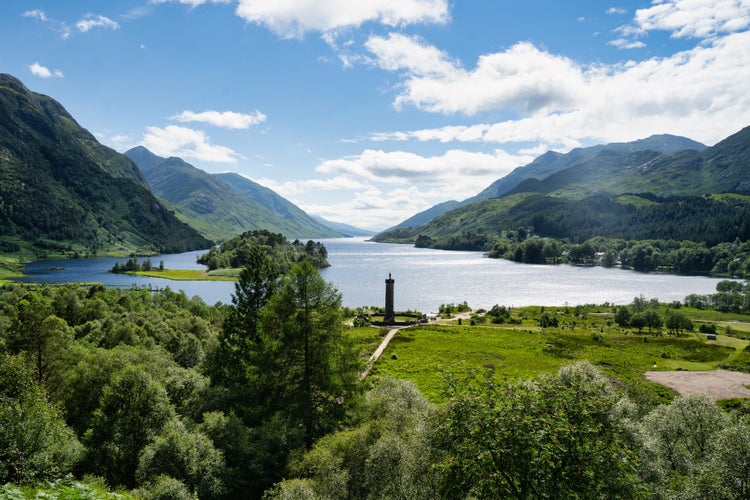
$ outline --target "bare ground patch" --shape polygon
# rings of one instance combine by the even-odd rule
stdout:
[[[731,398],[750,398],[750,390],[745,386],[750,385],[750,374],[724,370],[716,370],[712,371],[649,371],[644,373],[647,379],[670,388],[682,395],[695,394],[705,394],[714,401]]]

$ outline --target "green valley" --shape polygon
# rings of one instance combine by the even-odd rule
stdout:
[[[341,236],[338,232],[317,222],[303,211],[271,190],[237,174],[210,174],[191,165],[179,158],[162,158],[139,146],[124,153],[139,167],[154,193],[174,207],[184,221],[196,228],[201,234],[214,241],[223,241],[246,231],[261,229],[281,233],[290,238],[320,238]]]

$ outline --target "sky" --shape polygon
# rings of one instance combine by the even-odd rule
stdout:
[[[141,144],[162,157],[177,156],[210,173],[236,172],[270,188],[313,215],[380,231],[440,202],[465,199],[548,150],[566,152],[577,147],[634,140],[663,133],[688,137],[710,146],[750,124],[750,0],[559,1],[442,0],[3,0],[0,4],[0,71],[20,78],[29,89],[55,98],[102,143],[122,152]]]

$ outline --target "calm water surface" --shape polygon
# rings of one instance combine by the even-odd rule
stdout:
[[[341,292],[344,306],[384,305],[385,280],[390,272],[395,282],[395,303],[398,310],[436,311],[440,304],[466,302],[473,308],[488,308],[495,304],[511,306],[604,303],[626,304],[639,295],[664,301],[682,300],[691,293],[712,294],[719,279],[642,273],[624,270],[564,265],[552,266],[522,264],[487,258],[479,252],[453,252],[415,248],[411,246],[368,242],[361,238],[322,240],[328,250],[331,267],[322,271],[322,276]],[[182,290],[190,297],[197,295],[210,304],[218,302],[230,303],[234,287],[233,282],[187,282],[107,273],[117,261],[124,262],[123,258],[97,258],[74,260],[40,261],[27,265],[25,281],[56,283],[65,282],[99,282],[109,285],[128,286],[133,285]],[[152,264],[158,267],[160,260],[169,269],[199,269],[204,267],[195,263],[196,256],[205,251],[152,257]],[[49,270],[58,266],[65,270]]]

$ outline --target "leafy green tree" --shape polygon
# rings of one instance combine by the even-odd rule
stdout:
[[[248,427],[233,413],[226,415],[220,412],[212,412],[203,414],[203,421],[196,429],[210,437],[214,444],[223,454],[227,469],[223,480],[229,496],[245,498],[261,498],[265,490],[282,479],[286,470],[286,463],[289,450],[300,446],[303,440],[300,428],[291,424],[278,413],[270,416],[263,423],[256,427]]]
[[[558,264],[558,260],[562,253],[562,245],[556,240],[547,240],[544,244],[543,252],[543,256],[546,261],[554,264]]]
[[[669,332],[678,335],[685,331],[692,331],[694,327],[692,322],[685,314],[678,311],[670,311],[666,317],[665,325]]]
[[[165,475],[160,475],[142,486],[137,490],[134,491],[138,498],[142,498],[145,500],[196,500],[195,494],[181,481],[175,478]]]
[[[660,314],[654,310],[648,310],[643,313],[646,325],[649,329],[649,333],[652,333],[654,329],[659,330],[663,324],[663,320]]]
[[[358,358],[349,341],[343,334],[341,315],[341,296],[330,284],[324,281],[316,269],[309,262],[302,262],[293,268],[292,272],[283,279],[279,291],[272,296],[263,312],[263,332],[266,355],[275,378],[268,381],[273,387],[275,406],[300,425],[304,431],[306,447],[311,447],[315,438],[326,433],[345,415],[346,408],[358,390],[357,379],[359,364]]]
[[[139,454],[161,431],[165,424],[174,417],[174,411],[170,404],[165,389],[149,375],[136,367],[130,367],[120,371],[104,389],[99,406],[95,412],[92,421],[92,427],[86,432],[85,443],[89,449],[88,466],[90,471],[103,476],[111,486],[122,485],[131,488],[135,486],[135,475]]]
[[[714,498],[741,499],[750,497],[750,456],[747,452],[750,447],[750,422],[745,418],[741,418],[718,431],[711,443],[711,447],[706,464],[700,467],[697,477],[693,478],[689,487],[689,491],[694,498]]]
[[[66,425],[61,411],[48,401],[44,389],[18,357],[4,357],[0,358],[0,484],[10,482],[27,484],[45,480],[50,480],[66,475],[82,457],[83,449],[72,430]]]
[[[556,315],[544,311],[541,315],[538,321],[540,327],[544,328],[551,327],[556,327],[559,325],[559,321]]]
[[[188,431],[183,423],[176,419],[172,419],[164,427],[156,439],[145,447],[140,454],[136,476],[138,483],[144,485],[157,480],[159,476],[165,475],[179,480],[202,499],[219,498],[225,491],[223,480],[226,470],[222,454],[205,434],[198,431]]]
[[[439,411],[433,425],[434,447],[443,455],[438,465],[442,476],[441,496],[453,498],[575,498],[579,497],[636,498],[644,496],[644,487],[637,475],[637,457],[627,444],[625,426],[614,414],[620,398],[606,379],[588,362],[562,368],[557,375],[531,381],[512,384],[495,382],[492,373],[479,383],[453,385],[449,393],[449,403]]]
[[[622,306],[617,309],[615,316],[615,321],[619,327],[625,327],[629,326],[631,317],[632,315],[630,311],[627,306]]]
[[[315,443],[314,447],[302,456],[290,461],[289,471],[293,478],[278,484],[267,496],[274,499],[287,498],[290,492],[303,488],[316,498],[436,498],[435,475],[430,471],[431,457],[426,426],[432,407],[411,382],[387,378],[377,380],[374,387],[365,396],[365,400],[356,417],[357,426],[324,436]]]
[[[248,250],[247,264],[241,272],[232,297],[233,307],[225,321],[218,337],[218,347],[207,362],[207,370],[214,384],[226,387],[229,391],[226,409],[232,409],[245,417],[246,420],[258,421],[259,416],[248,416],[257,412],[263,396],[257,392],[263,388],[256,379],[265,362],[261,334],[261,312],[278,288],[279,282],[278,268],[261,246],[255,245]]]
[[[646,243],[642,243],[631,248],[626,252],[624,253],[623,264],[631,267],[637,271],[647,272],[655,270],[658,267],[660,255],[659,251],[650,244]]]
[[[655,487],[656,493],[668,497],[681,497],[682,491],[688,481],[695,478],[707,464],[707,460],[712,452],[714,439],[718,432],[728,424],[728,418],[717,405],[703,395],[690,395],[678,398],[668,405],[658,406],[643,418],[640,427],[644,444],[640,454],[642,461],[642,473]]]
[[[52,363],[59,358],[62,352],[72,339],[70,332],[65,321],[54,315],[54,308],[50,299],[38,293],[27,293],[17,304],[10,345],[11,352],[17,353],[22,352],[29,356],[31,363],[34,367],[37,380],[41,382],[46,379]]]
[[[633,328],[636,328],[639,334],[642,333],[643,328],[647,327],[647,319],[644,313],[637,313],[632,315],[629,321],[629,325]]]

